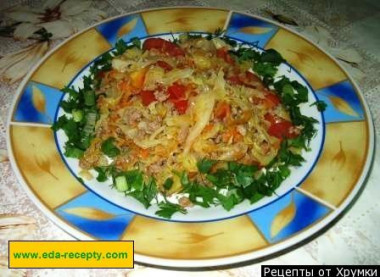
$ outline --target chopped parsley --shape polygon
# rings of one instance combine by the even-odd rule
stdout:
[[[168,191],[169,190],[172,188],[174,182],[172,178],[167,178],[163,185],[164,189]]]
[[[325,111],[326,107],[327,109],[327,105],[324,101],[318,100],[316,101],[309,106],[313,106],[315,105],[317,107],[318,111],[322,112]]]
[[[150,178],[147,182],[142,181],[137,188],[135,187],[132,191],[125,193],[128,195],[133,197],[144,205],[145,208],[149,208],[151,205],[152,200],[157,196],[158,192],[156,182],[154,178]],[[139,174],[142,178],[142,173],[140,172],[141,173],[136,173]]]
[[[111,158],[118,156],[120,153],[119,147],[118,149],[117,146],[114,145],[114,138],[108,138],[102,143],[101,148],[102,152],[106,155]]]
[[[159,203],[158,204],[159,209],[158,212],[157,210],[155,214],[161,217],[169,219],[174,215],[172,214],[179,212],[183,214],[187,214],[187,210],[178,204],[171,203],[171,202],[164,201]]]
[[[199,171],[199,172],[204,173],[208,173],[212,167],[217,161],[210,160],[204,159],[201,160],[197,162],[197,167]]]

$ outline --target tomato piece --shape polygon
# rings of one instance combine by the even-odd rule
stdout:
[[[278,117],[275,117],[274,115],[270,113],[266,113],[264,116],[265,120],[269,121],[272,125],[273,124],[280,122],[282,120]]]
[[[225,53],[225,49],[224,47],[222,48],[217,49],[216,54],[217,57],[224,59]]]
[[[142,100],[142,102],[144,106],[148,106],[151,103],[157,100],[156,99],[156,98],[153,91],[149,90],[142,90],[140,93]]]
[[[177,45],[173,43],[169,42],[167,42],[166,49],[166,51],[169,55],[174,57],[183,56],[185,55],[184,51]]]
[[[240,80],[239,76],[235,75],[231,76],[230,76],[226,78],[231,84],[236,85],[243,85],[244,83]]]
[[[268,134],[275,137],[282,139],[283,138],[293,138],[297,136],[297,134],[293,133],[290,132],[290,128],[293,127],[292,123],[288,121],[281,121],[283,122],[276,123],[270,126],[268,130]]]
[[[186,111],[188,107],[188,100],[184,99],[180,99],[180,100],[173,101],[173,103],[175,107],[179,113],[180,114],[184,114]]]
[[[175,107],[180,114],[184,114],[186,112],[188,105],[188,101],[186,98],[186,94],[187,86],[182,85],[177,83],[172,84],[169,88],[168,86],[167,92],[169,95],[169,101],[173,103]]]
[[[263,84],[263,83],[259,77],[255,74],[249,71],[246,71],[244,75],[243,73],[241,76],[241,80],[244,84],[246,86],[252,88],[261,90],[265,89],[265,86]]]
[[[216,56],[217,54],[217,57],[221,58],[227,63],[232,65],[236,62],[235,61],[228,52],[228,49],[226,47],[222,47],[222,48],[217,49]]]
[[[169,100],[176,100],[185,98],[186,94],[186,86],[176,83],[174,83],[174,84],[169,87],[168,87],[167,91],[169,95]]]
[[[276,137],[280,139],[285,138],[294,138],[298,136],[298,132],[291,132],[291,131],[294,126],[291,122],[280,117],[275,116],[269,113],[268,113],[266,114],[265,114],[264,118],[271,123],[271,124],[268,129],[268,134],[272,136]]]
[[[266,107],[269,109],[273,108],[279,105],[280,103],[280,99],[276,94],[272,93],[266,93],[265,95],[265,99]]]
[[[261,82],[261,80],[258,76],[253,73],[249,71],[246,71],[245,76],[248,82]]]
[[[229,116],[231,112],[231,108],[229,104],[226,102],[222,101],[217,104],[214,115],[215,115],[215,117],[220,119],[224,119],[224,118]]]
[[[265,98],[272,102],[273,104],[277,106],[279,103],[280,105],[280,99],[278,95],[273,93],[267,93],[265,96]]]
[[[226,57],[224,58],[227,63],[232,65],[236,62],[235,61],[229,53],[227,52],[228,53],[224,56]]]
[[[105,77],[105,73],[107,72],[104,71],[99,71],[96,76],[96,78],[97,78],[101,79]]]
[[[173,67],[169,64],[164,61],[159,60],[159,62],[158,60],[155,64],[160,67],[164,69],[165,71],[169,71],[173,69]]]
[[[145,40],[142,47],[145,50],[158,49],[162,49],[164,44],[164,40],[159,38],[149,38]]]
[[[184,55],[184,51],[177,45],[171,42],[165,40],[161,38],[149,38],[145,40],[143,44],[143,48],[144,50],[148,50],[155,49],[163,53],[167,54],[171,56],[182,56]]]
[[[258,97],[252,96],[250,99],[250,100],[252,103],[252,104],[256,105],[260,105],[264,103],[265,101],[262,99]]]
[[[247,71],[244,73],[234,73],[236,74],[228,77],[227,76],[227,80],[232,84],[237,85],[243,85],[250,88],[257,89],[263,89],[265,88],[261,81],[259,77],[252,73],[252,72]]]

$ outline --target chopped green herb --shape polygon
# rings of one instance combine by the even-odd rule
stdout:
[[[124,173],[124,177],[125,176],[129,187],[139,191],[143,190],[143,176],[141,171],[137,170],[132,170]]]
[[[256,166],[239,164],[235,162],[229,162],[228,164],[228,168],[233,174],[234,185],[237,186],[247,187],[248,186],[254,181],[254,174],[258,169]]]
[[[163,185],[163,186],[165,190],[170,190],[172,188],[173,184],[173,179],[171,178],[167,178]]]
[[[288,167],[284,165],[281,165],[278,167],[281,174],[281,175],[284,179],[288,177],[290,174],[291,173],[289,168]]]
[[[66,145],[64,155],[67,157],[80,159],[83,156],[84,152],[83,150],[78,148],[74,146],[68,145]]]
[[[141,42],[139,38],[135,37],[134,37],[132,38],[131,38],[130,42],[132,43],[130,47],[136,47],[140,49],[141,47]]]
[[[186,214],[187,212],[188,211],[181,206],[180,205],[168,202],[159,202],[158,205],[159,209],[155,214],[161,217],[169,219],[176,213],[179,212],[183,214]]]
[[[229,52],[233,54],[236,56],[237,56],[239,62],[248,61],[252,61],[258,62],[260,58],[261,54],[257,51],[251,48],[241,47],[240,48],[234,51]]]
[[[217,161],[205,159],[203,159],[197,162],[197,166],[198,170],[202,173],[208,173],[211,169],[212,167]]]
[[[257,192],[258,193],[256,193],[249,199],[251,204],[252,204],[259,201],[260,200],[264,197],[264,195]]]
[[[222,188],[224,188],[232,184],[232,178],[233,180],[232,172],[228,170],[224,169],[218,169],[215,173],[207,175],[207,179],[211,182],[217,187]]]
[[[189,193],[189,199],[193,204],[198,205],[204,207],[209,207],[213,204],[215,203],[216,195],[217,197],[217,192],[214,188],[205,186],[205,185],[197,183],[198,182],[193,182],[186,186],[185,185],[184,193]]]
[[[155,198],[158,192],[156,183],[153,177],[146,183],[144,183],[140,190],[135,190],[127,193],[127,195],[134,197],[137,200],[143,204],[145,208],[149,208],[151,205],[152,200]]]
[[[253,67],[253,70],[258,74],[261,76],[268,77],[266,76],[272,77],[276,74],[278,69],[277,68],[276,66],[270,63],[255,63]]]
[[[261,57],[260,62],[266,63],[270,63],[278,66],[279,65],[285,61],[282,57],[280,53],[273,49],[268,49],[262,53]]]
[[[127,45],[124,40],[120,39],[115,43],[115,52],[114,52],[116,56],[119,56],[123,54],[127,49]]]
[[[115,157],[120,154],[120,150],[114,145],[114,138],[110,137],[102,143],[101,148],[102,152],[106,155],[111,158]]]
[[[65,93],[68,93],[70,98],[74,100],[77,100],[80,96],[80,95],[74,88],[66,87],[68,86],[64,87],[61,91]]]
[[[316,101],[309,106],[313,106],[315,105],[317,107],[318,111],[322,112],[325,111],[326,107],[327,109],[327,105],[324,101],[320,100],[318,100]]]
[[[79,106],[78,103],[78,101],[73,99],[68,99],[70,100],[63,100],[60,105],[66,113],[70,113]]]
[[[267,181],[268,185],[269,189],[270,187],[271,192],[275,192],[273,191],[278,188],[284,179],[281,173],[282,172],[276,171],[267,171],[266,176]]]
[[[108,173],[109,171],[108,167],[95,167],[94,169],[97,171],[98,175],[96,179],[100,182],[104,182],[108,179],[109,175]]]
[[[300,166],[304,159],[301,155],[294,153],[289,149],[287,141],[283,141],[280,149],[277,156],[277,160],[284,163],[286,165],[296,166]]]
[[[236,198],[233,194],[229,196],[224,196],[220,194],[218,195],[218,199],[222,205],[225,210],[230,211],[237,203],[238,205],[238,200]]]

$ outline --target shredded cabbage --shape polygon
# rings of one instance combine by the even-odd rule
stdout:
[[[184,146],[184,154],[188,154],[192,145],[194,141],[201,133],[204,128],[208,123],[212,114],[215,102],[215,94],[211,93],[205,93],[197,96],[194,103],[193,112],[195,124],[191,129]]]

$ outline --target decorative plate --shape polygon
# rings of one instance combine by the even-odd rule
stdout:
[[[30,73],[20,85],[11,110],[8,128],[8,145],[12,165],[19,179],[32,199],[51,220],[78,239],[119,240],[135,240],[135,261],[163,266],[180,267],[199,267],[223,265],[252,260],[280,252],[313,236],[340,215],[359,193],[362,188],[372,160],[374,145],[374,136],[372,120],[363,96],[354,82],[333,58],[308,40],[285,27],[266,19],[238,12],[219,9],[186,7],[176,7],[142,11],[113,18],[87,29],[68,39],[48,54]],[[76,167],[61,154],[62,139],[49,128],[61,112],[59,104],[64,94],[59,90],[66,85],[79,83],[94,59],[113,48],[116,41],[120,38],[128,42],[132,37],[166,36],[183,32],[213,33],[217,29],[226,30],[225,35],[233,39],[251,44],[260,49],[275,49],[288,61],[281,70],[307,87],[311,101],[322,100],[328,105],[325,112],[312,114],[318,121],[318,134],[312,141],[312,151],[305,156],[307,161],[300,170],[296,170],[276,192],[276,196],[262,200],[254,205],[242,205],[229,212],[216,209],[201,209],[169,221],[155,217],[153,213],[129,202],[112,191],[90,183],[83,184],[78,181]]]

